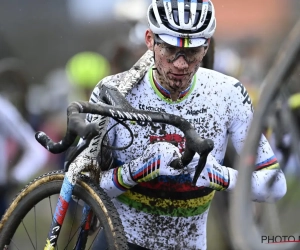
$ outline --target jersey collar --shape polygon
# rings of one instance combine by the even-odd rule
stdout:
[[[174,101],[171,99],[171,95],[169,91],[159,84],[160,83],[156,81],[153,76],[153,71],[152,67],[151,67],[148,74],[149,74],[149,80],[152,87],[157,95],[162,99],[169,103],[177,103],[182,101],[186,99],[192,91],[194,89],[196,81],[196,75],[194,75],[192,83],[188,86],[188,88],[180,93],[178,100]]]

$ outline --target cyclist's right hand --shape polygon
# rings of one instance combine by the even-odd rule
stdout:
[[[183,173],[183,169],[175,169],[170,167],[170,163],[175,159],[182,156],[181,155],[178,148],[171,144],[167,142],[156,142],[158,143],[151,144],[147,147],[141,156],[127,164],[123,164],[121,171],[125,184],[132,186],[140,182],[144,182],[149,181],[161,175],[166,175],[168,176],[173,175],[178,175]]]
[[[219,163],[211,153],[209,153],[207,159],[205,166],[195,184],[198,187],[208,187],[218,191],[225,190],[229,187],[229,171],[231,171],[233,175],[236,171],[230,169],[220,164]],[[196,153],[192,161],[187,167],[188,172],[190,173],[191,179],[193,179],[195,174],[199,159],[199,155],[197,154]]]

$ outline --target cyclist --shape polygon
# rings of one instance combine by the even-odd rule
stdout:
[[[273,150],[276,154],[279,161],[286,165],[285,166],[284,171],[287,176],[300,177],[300,172],[298,167],[300,162],[299,161],[300,159],[297,153],[293,149],[292,139],[296,139],[297,135],[293,137],[291,131],[290,127],[286,128],[281,120],[281,126],[277,127],[281,128],[271,132],[270,139],[270,144]],[[291,110],[291,113],[293,120],[295,128],[299,127],[300,123],[300,92],[291,94],[288,100],[287,104]],[[282,109],[282,106],[278,106],[278,111],[283,112],[279,110]],[[285,103],[280,105],[286,105]]]
[[[107,170],[101,173],[100,185],[112,199],[118,211],[124,227],[130,249],[206,249],[206,225],[210,204],[216,191],[233,190],[237,180],[237,171],[227,166],[222,165],[227,143],[230,137],[236,150],[240,152],[253,115],[252,104],[246,89],[237,79],[200,66],[216,28],[215,10],[212,2],[208,0],[198,1],[175,1],[153,0],[147,11],[149,26],[145,33],[145,41],[149,50],[153,52],[154,65],[148,69],[126,95],[126,99],[137,109],[171,113],[181,116],[190,121],[203,138],[211,138],[214,142],[214,149],[208,157],[206,165],[194,187],[191,183],[199,157],[197,153],[189,165],[180,171],[169,167],[172,160],[179,157],[184,150],[185,144],[181,131],[169,125],[152,123],[148,126],[141,126],[133,122],[127,123],[134,135],[134,142],[128,149],[112,151],[113,161],[101,161],[105,151],[106,156],[110,155],[108,148],[98,146],[98,153],[90,148],[83,152],[72,164],[91,164],[93,158],[98,157],[100,167]],[[254,201],[276,201],[286,194],[286,181],[272,150],[264,136],[262,135],[257,158],[257,170],[253,172],[252,192]],[[131,139],[127,130],[113,119],[109,119],[107,143],[117,148],[127,146]],[[108,83],[118,87],[127,74],[123,72],[103,79],[96,87],[91,95],[90,102],[96,103],[99,99],[101,84]],[[277,173],[277,179],[270,190],[267,185],[267,180]],[[87,122],[94,122],[97,117],[87,115]],[[106,249],[102,241],[102,247],[96,249]]]
[[[10,102],[0,95],[0,119],[1,123],[0,130],[0,168],[1,172],[0,179],[0,217],[3,215],[7,206],[8,197],[7,197],[9,189],[13,185],[20,183],[24,183],[45,165],[47,161],[47,153],[43,150],[35,139],[34,131],[27,122],[26,123],[18,111]],[[7,143],[9,139],[15,142],[22,152],[21,156],[11,170],[9,169],[8,154],[6,149]]]
[[[300,92],[293,94],[289,99],[289,106],[290,106],[295,117],[295,120],[297,124],[300,124]]]

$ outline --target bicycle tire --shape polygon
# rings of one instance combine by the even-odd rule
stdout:
[[[7,249],[3,247],[13,239],[15,233],[24,218],[31,209],[44,199],[49,197],[52,195],[58,195],[62,185],[64,177],[64,172],[62,171],[52,171],[40,176],[25,186],[15,198],[4,214],[0,223],[0,249]],[[102,226],[110,249],[115,250],[119,250],[128,249],[127,242],[119,216],[112,202],[105,192],[93,182],[87,176],[81,175],[74,188],[73,195],[87,203],[92,209],[96,215]],[[46,242],[46,237],[42,239],[43,248]],[[45,225],[49,231],[50,223],[49,225]],[[34,247],[33,247],[33,249],[39,249]]]
[[[274,65],[269,72],[264,81],[261,90],[258,105],[259,109],[256,110],[250,127],[246,141],[240,155],[235,164],[235,168],[239,171],[239,174],[235,190],[231,196],[230,209],[230,218],[231,237],[237,250],[289,250],[298,247],[293,243],[287,243],[283,245],[279,244],[262,244],[261,239],[262,235],[260,229],[254,220],[252,211],[251,192],[251,186],[252,172],[254,168],[256,157],[256,152],[262,131],[263,123],[269,108],[279,96],[280,89],[283,81],[287,78],[297,64],[294,62],[300,53],[300,18],[293,28],[285,42],[282,46]]]

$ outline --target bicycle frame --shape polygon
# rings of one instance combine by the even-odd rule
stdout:
[[[79,113],[87,113],[99,115],[106,117],[111,117],[126,126],[122,121],[129,120],[146,123],[154,122],[170,124],[178,128],[184,133],[186,140],[186,147],[182,157],[175,160],[169,165],[176,169],[180,169],[188,165],[193,158],[196,152],[200,155],[198,164],[192,184],[195,184],[206,163],[207,156],[214,147],[212,140],[208,139],[202,139],[189,122],[181,117],[175,115],[163,113],[138,110],[133,108],[116,88],[110,85],[103,84],[100,97],[103,102],[96,104],[85,102],[75,102],[68,106],[68,125],[66,135],[60,143],[54,143],[44,132],[38,132],[35,137],[45,148],[54,153],[59,153],[64,151],[70,147],[78,135],[83,139],[67,156],[65,167],[65,176],[56,207],[45,248],[51,250],[55,248],[60,231],[70,202],[72,198],[72,193],[79,175],[84,169],[83,164],[70,164],[89,144],[92,139],[101,133],[100,128],[93,123],[86,125]],[[89,207],[85,206],[84,208],[80,235],[76,249],[83,249],[86,242],[92,215],[89,211]]]
[[[86,140],[76,146],[66,159],[65,166],[65,176],[56,206],[55,212],[53,216],[52,223],[50,227],[46,241],[45,250],[50,250],[55,249],[61,228],[71,200],[72,198],[72,193],[79,176],[79,174],[85,169],[79,165],[75,165],[69,169],[69,166],[74,159],[90,144],[90,140]],[[90,227],[91,221],[93,214],[88,205],[85,204],[83,208],[83,215],[81,221],[81,230],[78,239],[75,250],[84,249],[87,241],[87,238]]]

